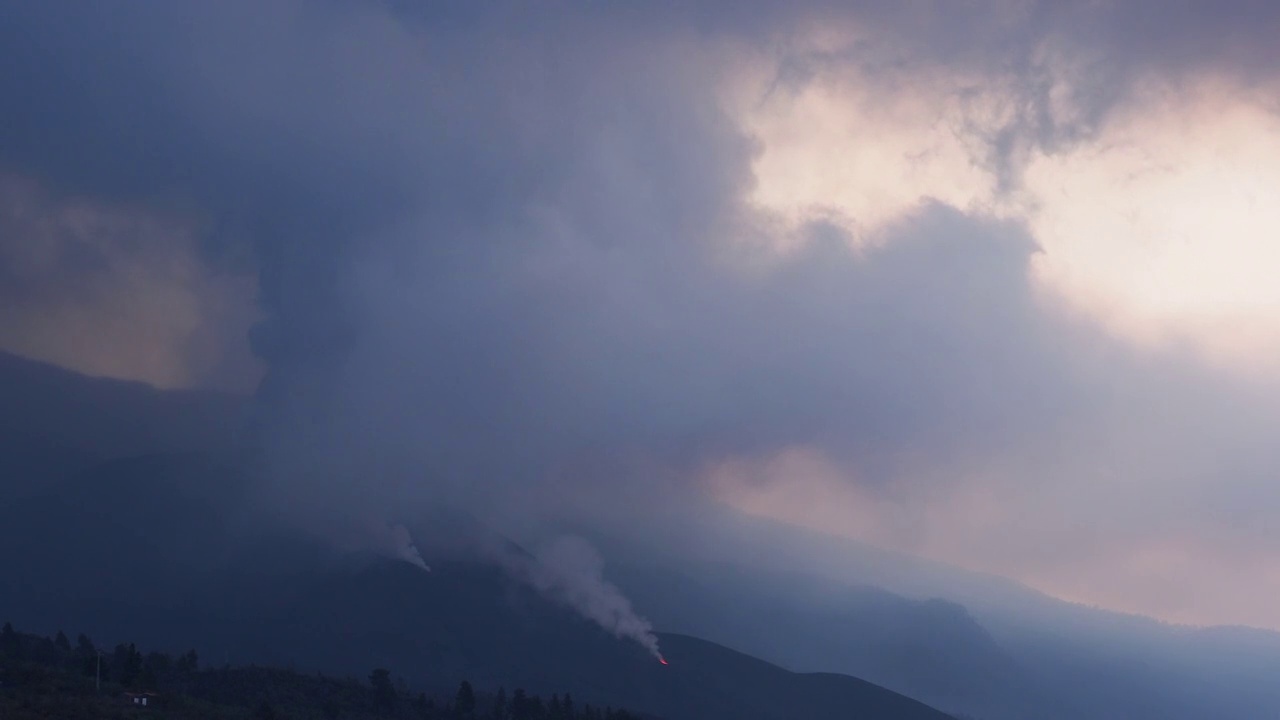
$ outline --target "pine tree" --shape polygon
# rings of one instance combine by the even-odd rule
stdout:
[[[570,693],[566,693],[562,701],[562,709],[563,717],[567,720],[577,720],[576,717],[572,697]]]
[[[528,705],[528,715],[531,720],[544,720],[547,716],[546,709],[543,701],[540,696],[534,695],[529,698]]]
[[[144,665],[137,675],[137,683],[141,689],[150,690],[156,687],[157,681],[157,676],[153,668],[148,665]]]
[[[396,701],[396,691],[391,679],[389,671],[383,668],[375,668],[370,675],[370,683],[373,690],[375,703],[380,710],[389,712],[394,708]]]
[[[505,687],[500,687],[495,696],[490,716],[490,720],[507,720],[508,716],[508,705]]]
[[[430,717],[431,709],[428,698],[424,692],[420,692],[416,699],[413,702],[413,710],[416,715],[424,720]]]
[[[476,700],[473,688],[468,681],[463,680],[460,685],[455,697],[454,709],[457,717],[463,720],[468,720],[475,716]]]
[[[512,695],[510,706],[510,720],[530,720],[529,706],[529,702],[525,692],[522,688],[517,688]]]
[[[141,654],[132,643],[128,645],[121,644],[116,647],[113,653],[112,664],[120,683],[131,686],[137,680],[143,668],[143,659]]]
[[[177,670],[182,673],[193,673],[197,671],[199,666],[199,661],[197,652],[193,649],[191,649],[178,658],[176,665]]]
[[[56,647],[64,652],[68,652],[72,649],[68,638],[62,630],[58,630],[54,643]]]
[[[11,656],[16,656],[20,648],[20,639],[10,623],[6,622],[0,630],[0,653]]]

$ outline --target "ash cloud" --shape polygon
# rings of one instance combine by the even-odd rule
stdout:
[[[277,501],[302,523],[323,529],[335,515],[388,518],[417,503],[453,502],[522,535],[567,504],[588,517],[621,517],[642,526],[661,508],[704,502],[694,476],[709,459],[763,456],[797,444],[817,447],[854,482],[893,499],[908,489],[943,494],[974,476],[1017,476],[992,491],[1037,518],[1065,508],[1095,517],[1102,475],[1124,467],[1139,478],[1102,512],[1104,525],[1119,538],[1150,503],[1165,504],[1156,531],[1187,516],[1213,465],[1193,447],[1232,451],[1230,492],[1212,495],[1223,514],[1271,513],[1280,501],[1257,485],[1277,458],[1257,449],[1258,427],[1276,415],[1274,393],[1216,378],[1180,355],[1140,358],[1038,297],[1027,276],[1036,248],[1024,227],[929,203],[887,230],[878,245],[853,252],[843,229],[817,220],[805,226],[802,251],[774,257],[775,221],[747,203],[757,145],[719,100],[719,84],[737,70],[741,47],[782,56],[802,84],[805,64],[850,61],[823,52],[788,57],[786,45],[816,23],[859,23],[897,44],[888,59],[1013,73],[1020,112],[993,144],[995,154],[1085,138],[1141,74],[1210,68],[1254,79],[1269,69],[1275,13],[1248,2],[1210,16],[1157,4],[998,3],[1004,14],[953,3],[772,6],[691,3],[656,19],[615,3],[586,9],[404,5],[391,2],[0,3],[0,90],[7,99],[0,141],[0,170],[31,178],[56,192],[122,203],[191,203],[215,220],[200,248],[209,267],[233,266],[247,250],[255,260],[263,321],[252,331],[253,348],[270,369],[259,391]],[[1052,87],[1030,59],[1048,42],[1080,48],[1106,80],[1084,88],[1073,125],[1055,125],[1046,107]],[[1077,548],[1089,540],[1062,526],[1052,546]],[[912,519],[911,528],[948,523],[932,516]],[[1009,559],[1011,568],[1055,558]]]

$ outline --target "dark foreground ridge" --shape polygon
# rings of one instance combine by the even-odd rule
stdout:
[[[640,720],[640,716],[629,711],[575,704],[571,694],[552,694],[548,700],[518,688],[508,696],[504,687],[493,693],[478,692],[465,679],[450,696],[410,690],[411,685],[384,668],[375,668],[365,681],[258,666],[203,668],[194,649],[175,657],[160,652],[141,653],[133,643],[117,645],[112,652],[97,648],[87,636],[80,635],[74,646],[62,631],[53,638],[15,632],[8,622],[0,633],[0,718],[7,720],[95,720],[151,716],[175,720],[222,720],[289,720],[294,718],[428,720]]]

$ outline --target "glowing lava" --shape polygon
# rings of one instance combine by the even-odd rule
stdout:
[[[668,665],[669,663],[662,657],[657,658],[659,659],[660,663],[664,665]]]

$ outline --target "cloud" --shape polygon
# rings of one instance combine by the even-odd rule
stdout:
[[[106,204],[86,199],[51,197],[37,185],[11,176],[0,178],[0,232],[7,240],[0,245],[0,348],[26,356],[55,363],[92,375],[141,380],[160,387],[210,386],[244,391],[252,388],[262,371],[241,339],[255,318],[253,275],[249,271],[215,273],[201,261],[196,245],[200,224],[180,213]]]
[[[1247,22],[1149,3],[874,3],[787,8],[693,4],[653,18],[616,4],[577,11],[281,1],[89,5],[70,10],[17,2],[0,7],[0,93],[11,99],[0,139],[0,167],[61,197],[87,197],[104,207],[195,207],[210,226],[185,238],[188,273],[163,276],[187,289],[222,275],[249,251],[259,278],[254,350],[270,369],[259,395],[274,414],[266,429],[279,491],[295,514],[321,525],[335,514],[397,518],[417,501],[446,499],[514,524],[573,509],[643,523],[657,507],[701,502],[707,467],[721,469],[713,489],[740,506],[838,530],[842,521],[877,542],[1031,579],[1067,593],[1087,575],[1120,586],[1109,602],[1150,603],[1112,562],[1179,533],[1188,558],[1240,557],[1237,585],[1250,582],[1240,545],[1269,548],[1276,498],[1263,481],[1278,460],[1261,441],[1276,412],[1274,377],[1241,378],[1172,347],[1141,353],[1038,282],[1046,258],[1091,262],[1089,292],[1132,288],[1076,235],[1101,222],[1118,241],[1162,225],[1167,185],[1131,181],[1132,145],[1168,158],[1191,194],[1214,172],[1236,176],[1250,143],[1228,142],[1226,155],[1179,154],[1189,139],[1232,132],[1231,118],[1146,116],[1145,82],[1162,78],[1176,108],[1207,106],[1192,78],[1222,78],[1251,137],[1270,137],[1270,118],[1245,96],[1263,80],[1274,15],[1241,3]],[[1225,598],[1201,608],[1161,609],[1182,617],[1227,618],[1247,613]],[[1112,212],[1098,185],[1139,203],[1140,213]],[[1227,541],[1221,529],[1249,517],[1256,534]],[[1190,566],[1150,562],[1150,577],[1170,577]],[[1220,513],[1183,526],[1208,505]]]
[[[1154,83],[1143,88],[1142,98],[1102,126],[1097,141],[1060,154],[1036,153],[1025,168],[1025,191],[1036,207],[1028,213],[1032,232],[1047,250],[1036,269],[1038,278],[1126,336],[1148,344],[1191,341],[1213,359],[1254,370],[1269,367],[1280,354],[1280,325],[1273,310],[1280,297],[1266,271],[1278,251],[1271,240],[1280,229],[1280,216],[1264,199],[1280,177],[1280,116],[1237,86],[1206,81],[1186,88]]]
[[[792,51],[809,69],[800,82],[781,83],[766,71],[749,74],[740,91],[741,114],[763,148],[753,163],[753,201],[792,228],[821,217],[848,229],[859,244],[879,242],[884,228],[930,202],[1025,223],[1044,253],[1035,259],[1035,279],[1122,336],[1150,347],[1189,342],[1214,361],[1252,369],[1269,366],[1280,351],[1274,313],[1274,286],[1263,271],[1276,222],[1262,200],[1280,166],[1274,148],[1280,133],[1271,92],[1251,87],[1247,72],[1230,73],[1215,65],[1126,73],[1124,90],[1098,94],[1091,76],[1098,56],[1068,51],[1061,37],[1047,36],[1030,50],[1021,69],[941,65],[928,55],[906,53],[856,29],[842,34],[827,30]],[[797,242],[795,232],[782,232],[777,239],[784,250]]]

